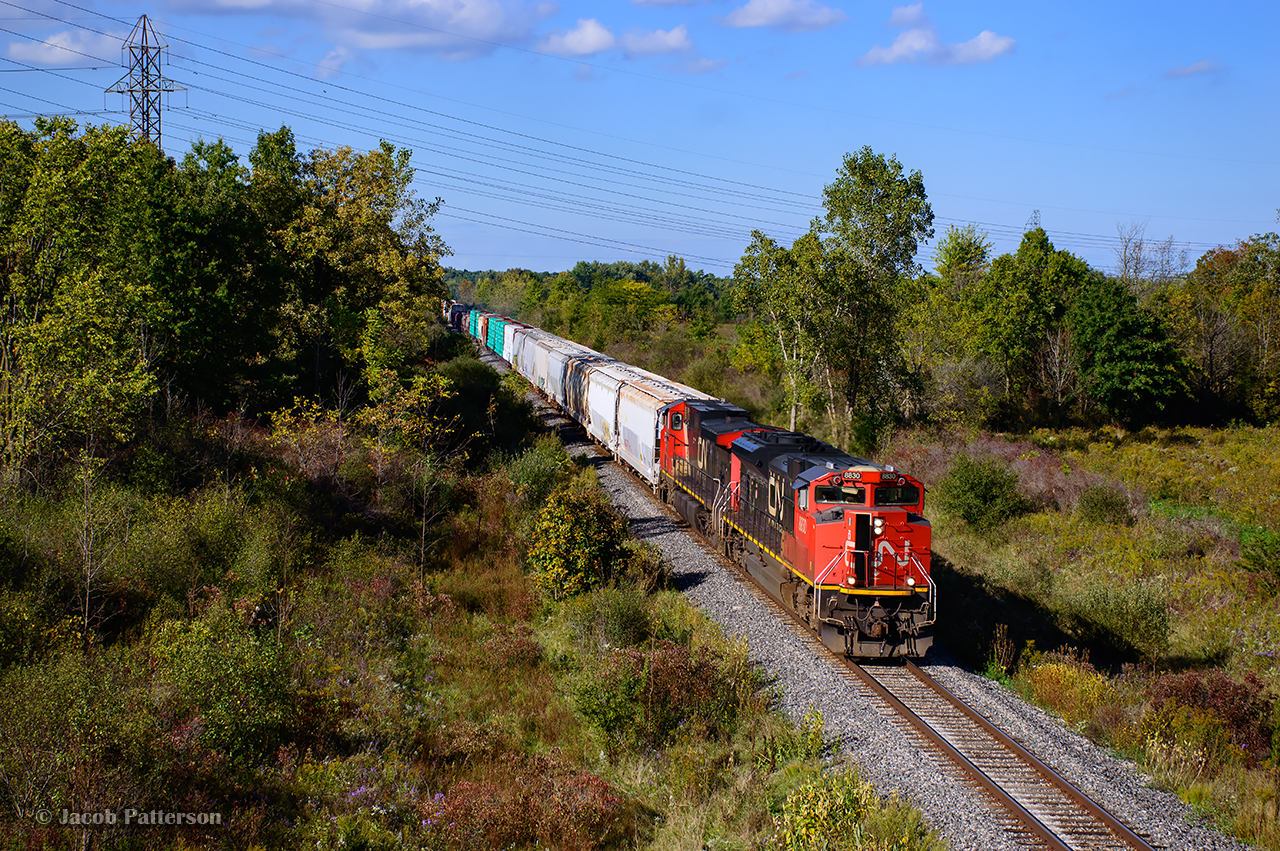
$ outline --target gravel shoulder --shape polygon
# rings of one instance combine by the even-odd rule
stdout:
[[[1025,847],[1003,829],[979,792],[963,780],[947,762],[940,763],[912,744],[911,737],[868,693],[850,686],[834,662],[819,655],[763,606],[709,546],[695,536],[636,479],[613,464],[576,426],[531,393],[530,397],[548,425],[557,429],[570,454],[586,453],[595,459],[600,481],[616,508],[629,520],[634,536],[656,547],[671,566],[677,586],[730,636],[745,640],[752,660],[775,679],[781,709],[798,722],[811,707],[822,712],[827,734],[883,795],[897,795],[919,808],[929,823],[947,837],[953,849],[1012,849]],[[1249,848],[1204,824],[1177,796],[1152,789],[1133,764],[1114,757],[1000,685],[950,662],[944,648],[933,648],[924,667],[933,676],[1113,814],[1161,846],[1178,851],[1238,851]],[[483,359],[501,371],[507,364],[489,355]]]

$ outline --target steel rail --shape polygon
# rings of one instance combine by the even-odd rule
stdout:
[[[1153,851],[1153,847],[1126,825],[1118,820],[1089,797],[1013,739],[997,727],[908,659],[904,659],[904,667],[922,683],[976,724],[990,736],[1032,768],[1035,772],[1106,826],[1118,838],[1138,851]]]
[[[1074,851],[1047,826],[944,738],[932,727],[894,695],[856,662],[846,659],[846,665],[858,678],[866,686],[966,774],[970,776],[997,804],[1016,819],[1030,833],[1054,851]]]

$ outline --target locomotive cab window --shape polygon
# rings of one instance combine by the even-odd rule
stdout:
[[[876,506],[914,506],[918,504],[920,499],[919,488],[907,484],[906,486],[881,487],[875,488],[874,501]]]
[[[827,485],[825,486],[815,486],[814,491],[815,502],[820,503],[835,504],[866,505],[866,488],[861,486],[847,486],[840,487]]]
[[[670,419],[670,427],[672,430],[679,431],[683,429],[684,422],[683,413],[676,412],[671,414]]]
[[[809,491],[807,487],[805,488],[797,489],[796,495],[798,508],[801,510],[808,510],[809,504]]]

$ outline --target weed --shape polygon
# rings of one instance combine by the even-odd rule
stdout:
[[[1127,494],[1119,487],[1100,485],[1089,485],[1082,490],[1076,508],[1077,515],[1085,522],[1095,524],[1132,525],[1133,521]]]
[[[1016,645],[1008,638],[1008,625],[1001,623],[996,626],[986,671],[986,675],[999,682],[1004,682],[1013,668],[1016,655]]]

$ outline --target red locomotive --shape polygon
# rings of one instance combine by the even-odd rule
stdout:
[[[932,645],[937,593],[930,574],[931,528],[924,516],[924,489],[919,481],[890,467],[873,464],[806,435],[752,423],[744,409],[558,337],[481,311],[453,315],[456,325],[503,358],[538,390],[586,428],[588,434],[652,486],[687,522],[748,570],[769,593],[804,617],[828,647],[855,657],[923,656]]]

